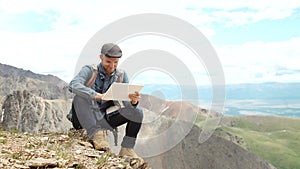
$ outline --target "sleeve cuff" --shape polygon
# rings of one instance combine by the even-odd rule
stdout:
[[[135,107],[139,104],[139,100],[136,104],[133,104],[130,102],[133,107]]]

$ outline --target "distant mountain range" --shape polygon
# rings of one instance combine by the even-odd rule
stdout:
[[[37,74],[29,70],[25,70],[8,65],[2,64],[0,62],[0,95],[5,95],[11,93],[13,88],[13,90],[25,88],[28,89],[32,88],[32,90],[35,94],[51,99],[55,99],[54,95],[58,98],[64,98],[66,91],[62,90],[64,86],[68,85],[66,82],[53,75],[47,75]],[[285,83],[269,82],[269,83],[235,84],[228,84],[225,86],[226,100],[253,100],[251,99],[260,100],[300,100],[300,96],[297,91],[300,91],[300,83]],[[162,84],[146,84],[142,91],[143,94],[149,94],[164,100],[191,100],[195,99],[206,100],[211,100],[213,91],[211,86],[192,86],[184,85]],[[53,94],[49,93],[46,94],[36,89],[46,89],[52,91],[57,89],[60,90],[58,93]],[[28,83],[28,86],[18,86],[18,84],[21,84],[26,81],[30,81],[30,79],[35,79],[35,83]],[[195,89],[199,90],[195,93]]]
[[[12,93],[17,90],[26,90],[32,93],[45,99],[64,99],[71,98],[71,94],[67,90],[67,88],[63,88],[68,84],[57,77],[52,75],[48,75],[36,74],[29,70],[25,70],[8,65],[2,64],[0,62],[0,96],[5,96]]]
[[[300,91],[300,83],[286,83],[268,82],[270,83],[236,84],[229,84],[225,86],[226,100],[253,100],[251,99],[260,100],[300,100],[300,96],[297,91]],[[208,100],[212,99],[213,90],[211,86],[197,86],[177,85],[169,84],[171,85],[163,84],[164,85],[158,84],[153,84],[149,85],[146,85],[142,92],[146,94],[153,94],[157,97],[168,100],[176,100],[187,99],[194,100],[192,99]],[[196,94],[194,88],[199,89]]]
[[[249,100],[253,99],[260,100],[300,100],[300,96],[298,92],[296,91],[300,91],[300,83],[284,83],[268,82],[270,83],[252,84],[245,84],[227,85],[226,88],[226,99],[235,100]]]

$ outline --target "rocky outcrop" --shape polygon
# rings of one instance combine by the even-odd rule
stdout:
[[[253,154],[228,140],[212,135],[206,142],[202,143],[198,143],[199,134],[202,130],[195,125],[190,132],[182,141],[169,151],[154,157],[148,158],[146,159],[149,163],[150,166],[156,169],[180,169],[184,168],[195,169],[213,169],[228,168],[237,169],[241,168],[246,169],[277,169],[272,165],[262,159]],[[183,129],[187,124],[182,123]]]
[[[40,97],[36,96],[30,92],[26,90],[22,91],[15,91],[11,94],[7,96],[3,104],[2,109],[4,110],[3,117],[2,127],[7,130],[16,129],[22,132],[59,132],[68,131],[71,127],[71,123],[66,119],[66,115],[70,108],[71,103],[70,100],[46,100]]]
[[[0,127],[3,120],[2,117],[3,112],[4,114],[2,107],[2,103],[3,103],[2,99],[6,97],[4,97],[0,96]]]
[[[218,112],[210,111],[201,108],[186,101],[166,101],[150,95],[142,94],[141,100],[139,104],[139,106],[156,113],[157,115],[161,115],[175,119],[179,117],[181,120],[185,121],[189,121],[191,115],[195,115],[196,114],[211,118],[223,116],[219,113]]]

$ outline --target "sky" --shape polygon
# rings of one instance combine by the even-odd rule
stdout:
[[[37,0],[18,1],[14,0],[0,0],[0,63],[10,65],[42,74],[51,74],[69,82],[77,72],[76,64],[84,47],[96,32],[119,19],[137,14],[150,13],[164,14],[174,16],[191,24],[204,34],[216,52],[223,71],[226,84],[277,82],[300,82],[300,0],[275,1],[267,0],[253,0],[249,1],[241,0],[190,0],[186,1],[180,0],[154,0],[150,1],[130,0],[125,1],[117,0],[106,1],[100,0],[80,1],[75,0],[69,1],[53,0],[49,1]],[[127,39],[119,44],[123,51],[124,55],[121,60],[125,60],[135,53],[149,49],[159,49],[171,53],[185,64],[192,73],[197,85],[210,84],[211,77],[205,65],[187,48],[178,41],[165,36],[151,35],[144,35]],[[136,73],[132,78],[140,83],[173,83],[177,81],[171,73],[158,68],[148,69]]]

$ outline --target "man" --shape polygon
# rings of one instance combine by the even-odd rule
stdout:
[[[140,130],[143,118],[143,112],[137,106],[141,97],[139,93],[129,94],[130,101],[124,101],[122,102],[102,100],[103,95],[108,89],[113,82],[117,82],[128,83],[128,79],[127,75],[124,71],[117,69],[118,63],[122,55],[122,52],[118,45],[110,43],[102,45],[100,57],[101,63],[96,66],[84,66],[76,76],[72,80],[69,85],[70,91],[74,93],[73,106],[79,122],[82,127],[87,131],[88,136],[91,140],[95,149],[105,151],[109,151],[109,145],[106,139],[105,130],[112,130],[121,125],[126,123],[126,133],[121,144],[121,149],[119,153],[120,156],[126,156],[134,158],[139,158],[133,149],[136,141],[137,135]],[[117,105],[120,109],[108,114],[106,109]]]

